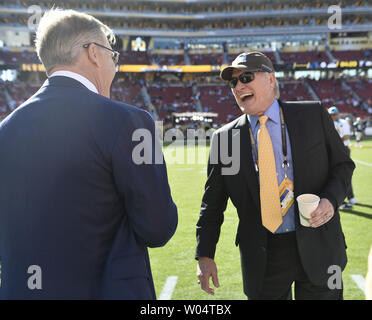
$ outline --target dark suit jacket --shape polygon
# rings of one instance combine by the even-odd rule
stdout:
[[[154,158],[154,122],[148,113],[137,108],[108,99],[92,92],[76,80],[61,76],[48,79],[37,93],[16,110],[0,124],[0,253],[2,280],[0,290],[0,299],[156,299],[147,248],[162,246],[172,237],[177,225],[177,210],[170,193],[165,164],[148,164],[136,165],[132,158],[132,152],[138,142],[132,141],[132,133],[138,128],[145,128],[152,134],[153,142],[141,142],[145,152]],[[29,289],[28,280],[37,273],[26,273],[30,265],[40,266],[42,289]]]
[[[355,165],[349,157],[332,121],[325,108],[316,102],[279,102],[282,107],[290,140],[293,160],[295,197],[304,193],[312,193],[328,199],[335,208],[335,214],[329,222],[318,228],[303,227],[299,221],[298,208],[295,200],[295,219],[298,248],[303,266],[310,280],[316,285],[326,284],[330,276],[327,272],[331,265],[340,266],[343,270],[347,262],[345,241],[340,222],[338,207],[344,200]],[[244,291],[248,297],[257,297],[261,290],[266,264],[267,230],[262,226],[260,207],[259,184],[252,157],[252,147],[250,141],[247,115],[242,116],[216,131],[212,139],[210,154],[220,154],[221,135],[227,135],[230,149],[234,138],[240,139],[240,171],[234,175],[221,175],[221,169],[228,166],[220,160],[208,163],[208,177],[202,202],[200,218],[197,224],[197,243],[196,258],[204,256],[213,258],[219,237],[224,211],[229,197],[237,210],[239,222],[236,238],[236,244],[240,248],[244,287]]]

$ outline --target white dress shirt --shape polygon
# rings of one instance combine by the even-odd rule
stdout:
[[[49,78],[56,76],[63,76],[72,78],[78,81],[84,85],[86,87],[93,92],[98,94],[98,90],[97,89],[94,85],[93,83],[83,76],[77,73],[65,70],[59,70],[61,71],[57,71],[50,75]]]

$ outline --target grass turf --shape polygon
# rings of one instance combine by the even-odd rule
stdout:
[[[200,206],[206,179],[206,167],[209,148],[205,146],[194,147],[190,146],[186,147],[180,146],[176,147],[172,145],[164,148],[164,153],[167,164],[169,180],[174,200],[178,207],[179,217],[179,222],[177,230],[174,236],[165,247],[150,250],[151,263],[157,295],[159,296],[168,276],[178,276],[178,281],[171,299],[182,300],[228,300],[247,299],[243,292],[239,252],[234,243],[238,219],[235,208],[229,203],[225,212],[225,220],[222,226],[220,239],[217,248],[215,259],[217,265],[220,287],[215,290],[215,295],[211,296],[202,291],[197,283],[196,272],[196,263],[194,256],[196,243],[195,236],[195,226],[199,216]],[[357,300],[364,299],[364,294],[350,276],[354,274],[359,274],[365,277],[367,269],[367,257],[372,241],[372,140],[363,141],[363,149],[352,147],[351,157],[355,160],[356,168],[352,179],[355,196],[359,203],[350,210],[341,212],[341,220],[347,244],[348,264],[343,274],[344,300]]]

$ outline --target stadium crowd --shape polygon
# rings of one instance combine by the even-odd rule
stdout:
[[[204,49],[202,53],[197,53],[188,48],[184,49],[178,49],[176,53],[174,52],[162,54],[159,50],[155,51],[151,49],[146,51],[134,51],[120,50],[119,64],[125,64],[166,65],[201,65],[205,64],[210,65],[220,65],[228,62],[224,58],[224,49]],[[325,62],[332,62],[324,50],[302,51],[287,51],[288,47],[285,51],[277,51],[277,57],[272,51],[265,51],[265,54],[274,62],[292,63]],[[0,63],[5,64],[14,65],[24,63],[39,63],[39,60],[35,52],[26,48],[22,48],[18,51],[11,51],[5,45],[0,50]],[[331,51],[333,58],[340,61],[361,60],[371,60],[372,55],[370,48],[365,50]],[[231,61],[236,54],[227,54],[227,60]],[[185,53],[188,57],[190,62],[186,64]]]
[[[251,17],[233,18],[226,17],[223,20],[219,19],[207,21],[192,21],[162,20],[160,19],[155,22],[146,18],[140,18],[124,20],[120,18],[106,18],[101,20],[105,23],[115,28],[149,29],[157,29],[193,31],[199,30],[222,29],[237,29],[253,27],[258,27],[262,28],[269,27],[292,26],[313,26],[326,25],[329,17],[315,17],[311,15],[301,17],[286,17],[285,19],[281,17],[273,17],[261,18],[256,20]],[[0,24],[19,25],[27,25],[28,21],[28,17],[16,15],[10,16],[0,16]],[[346,25],[371,23],[371,18],[368,16],[364,17],[353,14],[345,14],[343,18],[343,23]]]
[[[194,82],[197,88],[197,93],[193,94],[190,81],[175,81],[174,77],[167,81],[156,75],[152,81],[144,81],[139,77],[132,75],[125,77],[118,77],[111,87],[111,95],[112,99],[130,104],[156,113],[159,119],[165,121],[167,125],[172,123],[172,113],[177,112],[193,112],[197,111],[219,113],[214,125],[219,126],[232,120],[242,113],[233,102],[231,91],[226,85],[214,77],[204,76],[195,77]],[[305,83],[307,81],[313,89],[325,107],[337,106],[342,114],[353,118],[360,117],[367,122],[372,116],[372,101],[369,93],[372,89],[372,80],[364,79],[346,81],[363,100],[358,101],[341,83],[341,79],[326,79],[318,80],[301,79],[297,80],[287,79],[279,80],[280,86],[280,96],[282,100],[314,100],[311,95]],[[38,90],[39,85],[31,85],[25,82],[17,80],[12,82],[6,81],[0,81],[1,92],[0,97],[0,120],[25,101]],[[146,104],[141,89],[144,85],[151,99],[151,105]],[[191,120],[186,127],[195,125]],[[197,106],[200,100],[200,107]]]
[[[73,1],[63,0],[58,2],[59,6],[69,9],[77,9],[107,11],[120,11],[147,12],[178,13],[184,13],[189,14],[206,12],[228,12],[253,11],[278,10],[289,9],[300,9],[326,8],[330,4],[326,1],[317,0],[309,2],[299,1],[301,0],[294,1],[266,2],[259,1],[246,3],[236,1],[214,2],[212,7],[209,2],[193,3],[186,3],[181,5],[178,3],[169,3],[165,6],[160,6],[155,3],[139,0],[125,1],[105,2],[98,0],[93,0]],[[2,2],[2,6],[14,8],[27,7],[35,2],[28,0],[19,0],[13,1],[7,0]],[[342,0],[343,7],[361,7],[369,5],[366,1],[348,0]],[[38,4],[42,7],[49,8],[52,6],[51,2],[41,0]],[[342,4],[339,0],[333,4]]]

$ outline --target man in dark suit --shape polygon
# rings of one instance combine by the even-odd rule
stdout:
[[[177,209],[171,197],[166,170],[159,143],[156,136],[154,122],[148,113],[132,106],[109,99],[110,86],[114,77],[118,54],[112,50],[106,34],[113,35],[110,29],[91,16],[71,10],[51,10],[44,15],[39,25],[36,41],[36,48],[49,77],[40,90],[3,121],[0,126],[0,248],[1,274],[0,299],[156,299],[147,247],[164,246],[174,233],[177,225]],[[138,143],[132,137],[134,132],[150,133],[151,139],[141,141],[141,152],[135,152]],[[146,156],[146,163],[141,162],[142,151]]]
[[[196,257],[198,261],[197,274],[201,288],[211,294],[215,293],[209,282],[211,277],[215,287],[219,284],[214,256],[223,220],[223,214],[229,197],[237,210],[239,220],[236,241],[240,251],[244,291],[249,299],[291,299],[291,286],[295,282],[295,299],[342,299],[342,282],[341,273],[347,263],[345,239],[341,227],[338,209],[347,192],[355,166],[346,151],[325,108],[319,102],[285,102],[278,100],[279,92],[272,62],[260,52],[248,52],[238,56],[231,65],[221,70],[221,79],[228,81],[237,103],[245,114],[215,132],[212,138],[207,180],[197,227],[197,244]],[[300,224],[298,208],[295,198],[304,193],[317,194],[321,199],[317,208],[311,215],[310,228]],[[232,154],[232,162],[239,163],[240,169],[236,174],[224,174],[230,165],[221,160],[222,154]],[[239,150],[234,149],[234,140],[238,142]]]

